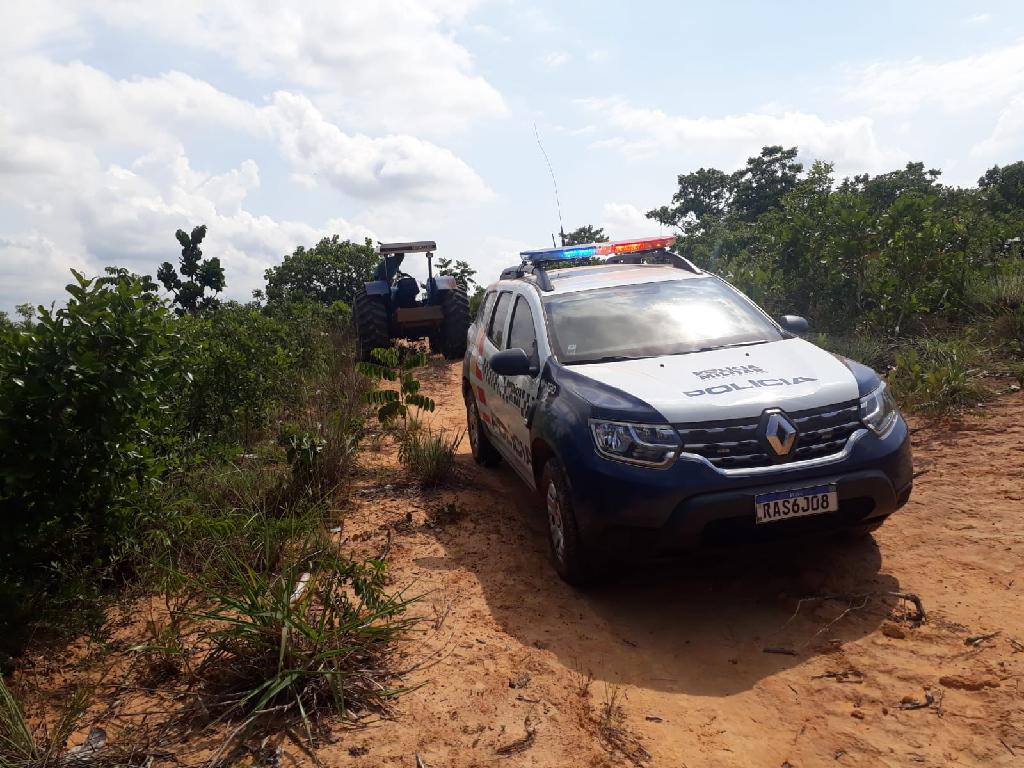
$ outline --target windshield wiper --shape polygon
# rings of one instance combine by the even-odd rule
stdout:
[[[717,349],[724,349],[757,345],[769,343],[769,340],[756,340],[752,341],[748,341],[732,343],[703,349],[699,351],[707,351]]]
[[[562,361],[564,365],[572,365],[595,364],[617,362],[645,359],[651,356],[636,356],[614,355],[610,355],[601,357],[582,359],[575,359]]]

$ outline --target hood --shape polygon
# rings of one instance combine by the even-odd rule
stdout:
[[[858,381],[849,368],[835,356],[798,337],[757,345],[609,363],[570,366],[574,372],[639,398],[657,409],[669,423],[680,423],[757,417],[767,408],[778,407],[788,411],[798,411],[857,399],[859,395]]]

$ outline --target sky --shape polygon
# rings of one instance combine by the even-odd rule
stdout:
[[[207,224],[204,254],[220,257],[227,273],[226,297],[244,300],[264,284],[263,272],[301,244],[308,247],[325,235],[385,241],[434,239],[440,255],[468,261],[487,284],[525,248],[544,247],[562,222],[566,230],[593,223],[616,240],[664,232],[643,213],[670,200],[678,174],[710,166],[732,171],[767,143],[799,147],[802,161],[831,160],[837,176],[890,171],[914,160],[942,170],[945,183],[971,186],[988,167],[1024,159],[1024,5],[1014,2],[758,2],[458,0],[375,0],[359,3],[318,0],[177,0],[173,3],[138,0],[2,0],[0,9],[0,215],[0,311],[22,303],[60,303],[72,268],[94,276],[111,264],[148,274],[179,255],[174,230]],[[539,136],[557,182],[558,206]],[[419,275],[423,266],[410,256],[406,266]]]

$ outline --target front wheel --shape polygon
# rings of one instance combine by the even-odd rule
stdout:
[[[590,582],[593,577],[592,563],[588,557],[577,524],[567,476],[561,462],[555,457],[547,461],[542,474],[541,490],[544,500],[548,525],[550,552],[555,569],[561,578],[569,584],[580,586]]]

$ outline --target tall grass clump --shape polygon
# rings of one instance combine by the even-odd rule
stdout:
[[[923,340],[896,354],[894,366],[888,376],[888,381],[899,403],[911,410],[939,412],[959,410],[976,404],[987,397],[987,392],[980,382],[982,353],[974,339],[959,338],[944,340]]]
[[[65,759],[67,742],[85,711],[88,700],[88,691],[81,687],[65,701],[55,721],[35,728],[30,724],[19,698],[0,675],[0,765],[4,768],[56,768],[73,765],[73,761]]]
[[[385,590],[385,563],[379,559],[357,562],[336,556],[331,547],[311,538],[276,570],[256,568],[244,558],[229,551],[202,581],[202,591],[208,595],[208,607],[193,616],[202,624],[201,641],[212,649],[198,668],[204,708],[224,716],[252,723],[264,715],[301,719],[311,737],[320,715],[332,712],[346,717],[384,711],[397,690],[389,686],[388,650],[392,641],[412,624],[405,614],[408,601]]]
[[[400,438],[398,448],[399,460],[424,488],[441,484],[450,478],[455,466],[455,455],[463,437],[463,431],[450,433],[443,429],[434,432],[428,428],[416,427],[407,430]]]

